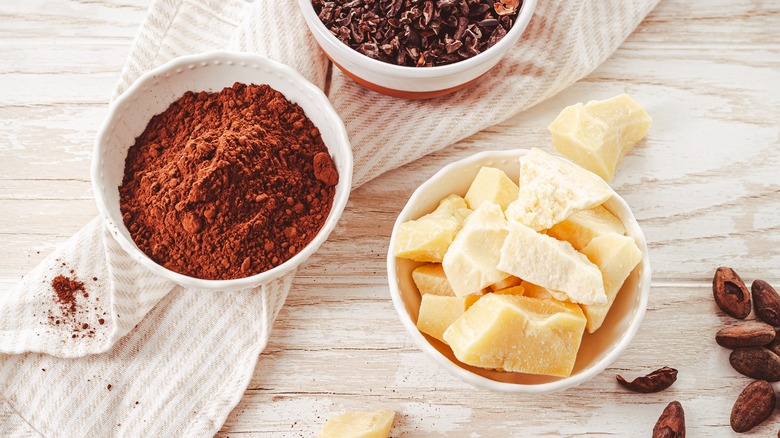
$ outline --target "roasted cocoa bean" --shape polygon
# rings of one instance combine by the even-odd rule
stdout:
[[[744,283],[739,276],[733,269],[726,267],[719,267],[716,271],[713,280],[713,294],[717,305],[726,313],[735,318],[744,319],[750,314],[751,308],[751,301],[750,294]]]
[[[780,326],[780,297],[773,287],[763,280],[755,280],[752,284],[751,288],[754,305],[757,318],[773,326]]]
[[[771,384],[764,380],[759,380],[751,383],[741,392],[736,401],[731,412],[730,423],[733,430],[740,433],[748,431],[767,419],[774,410],[776,402],[776,395]]]
[[[664,367],[650,373],[643,377],[638,377],[630,382],[626,381],[620,374],[616,376],[618,383],[629,390],[642,393],[652,393],[661,391],[668,388],[676,381],[678,372],[675,368]]]
[[[653,428],[652,438],[685,438],[685,433],[686,433],[684,412],[681,404],[677,401],[673,401],[666,407]]]
[[[730,363],[735,370],[742,374],[755,379],[773,382],[780,381],[780,357],[768,349],[761,347],[750,347],[748,348],[741,348],[733,350],[729,358]]]
[[[776,336],[774,328],[771,326],[762,322],[752,321],[729,327],[723,328],[716,333],[716,342],[722,346],[731,349],[749,347],[760,347],[765,346],[774,340]]]

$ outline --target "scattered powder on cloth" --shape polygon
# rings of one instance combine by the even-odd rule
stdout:
[[[98,297],[91,301],[85,283],[76,278],[74,270],[67,271],[66,264],[62,262],[59,268],[66,271],[53,277],[50,283],[53,292],[50,299],[57,303],[57,307],[48,309],[45,316],[50,326],[55,327],[59,330],[67,330],[71,338],[80,338],[95,337],[96,333],[95,328],[89,323],[97,320],[102,325],[105,321],[101,318],[97,319],[98,316],[107,314],[101,308]],[[97,282],[96,276],[92,282]]]

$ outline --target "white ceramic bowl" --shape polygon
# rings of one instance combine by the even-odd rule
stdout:
[[[585,333],[577,358],[572,375],[564,378],[482,369],[464,364],[457,360],[448,346],[437,340],[421,333],[416,326],[421,298],[411,276],[412,271],[423,263],[397,258],[392,253],[396,234],[400,224],[419,217],[434,210],[442,198],[452,193],[463,196],[482,166],[496,167],[506,172],[509,177],[516,181],[519,175],[518,157],[527,154],[527,149],[482,152],[444,167],[415,191],[398,217],[393,230],[387,261],[388,277],[392,299],[402,323],[416,344],[439,365],[455,376],[478,387],[497,391],[527,393],[542,393],[558,391],[581,384],[604,370],[625,350],[638,330],[645,313],[649,295],[651,271],[645,238],[629,207],[623,199],[613,191],[613,196],[603,205],[623,222],[629,235],[634,239],[642,252],[642,259],[625,282],[602,327],[593,334]]]
[[[336,38],[319,19],[310,0],[297,0],[305,20],[311,32],[324,52],[340,69],[357,82],[375,91],[398,97],[419,99],[440,96],[457,90],[468,85],[497,64],[504,55],[514,46],[517,50],[516,44],[529,22],[536,6],[536,0],[524,0],[515,23],[503,38],[491,48],[471,58],[449,65],[430,67],[416,67],[400,66],[373,59],[354,50]]]
[[[94,149],[91,173],[93,188],[100,213],[109,229],[123,249],[143,266],[156,274],[189,288],[215,290],[233,290],[255,287],[280,277],[296,268],[315,252],[334,228],[347,202],[352,180],[352,153],[346,130],[341,120],[322,91],[291,68],[254,54],[222,52],[209,52],[175,59],[139,77],[124,93],[111,104],[107,117],[98,133]],[[267,84],[282,93],[289,100],[301,106],[307,116],[319,130],[339,172],[339,180],[330,212],[322,228],[310,243],[289,260],[270,270],[245,278],[226,280],[204,280],[180,274],[167,269],[153,261],[136,246],[122,219],[119,203],[119,187],[122,181],[127,152],[153,116],[162,112],[187,91],[200,91],[217,92],[236,83]]]

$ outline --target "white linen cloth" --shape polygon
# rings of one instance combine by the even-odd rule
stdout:
[[[105,230],[99,219],[94,220],[23,278],[17,287],[0,293],[0,436],[94,437],[107,436],[209,436],[217,432],[246,389],[258,357],[268,341],[272,324],[291,286],[294,273],[268,285],[249,291],[227,292],[189,291],[156,277],[134,264]],[[493,70],[467,89],[435,100],[411,101],[387,97],[362,88],[337,70],[333,72],[328,96],[347,126],[355,156],[354,179],[356,187],[384,172],[442,148],[509,117],[561,91],[602,63],[655,6],[659,0],[606,0],[595,2],[563,0],[541,1],[520,43]],[[328,62],[308,32],[295,0],[153,0],[121,75],[117,95],[144,72],[177,56],[216,49],[256,52],[293,67],[321,88],[325,85]],[[51,278],[61,273],[70,274],[85,282],[89,297],[79,302],[95,312],[87,315],[94,337],[73,337],[70,328],[50,325],[47,314],[60,311],[52,299]],[[96,322],[105,313],[103,325]]]

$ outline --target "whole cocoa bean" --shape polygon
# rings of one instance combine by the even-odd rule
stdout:
[[[716,333],[716,342],[720,345],[727,348],[759,347],[767,345],[774,340],[776,336],[774,328],[766,323],[756,321],[752,321],[729,327],[723,328]]]
[[[654,427],[652,435],[652,438],[685,438],[685,433],[686,433],[684,412],[681,404],[677,401],[673,401],[665,408]]]
[[[752,296],[757,317],[762,320],[773,326],[780,326],[780,296],[771,285],[762,280],[755,280],[751,286]]]
[[[636,378],[630,382],[626,381],[621,375],[617,375],[616,378],[619,384],[628,389],[636,392],[645,393],[652,393],[661,391],[668,388],[676,381],[678,372],[677,370],[669,367],[663,367],[645,376]]]
[[[713,280],[713,294],[717,305],[726,313],[735,318],[744,319],[750,314],[751,308],[751,301],[750,294],[744,283],[739,276],[733,269],[726,267],[719,267],[716,271]]]
[[[775,408],[776,400],[776,395],[771,384],[764,380],[759,380],[751,383],[741,392],[736,401],[731,412],[730,423],[733,430],[740,433],[748,431],[767,419]]]
[[[761,347],[750,347],[748,348],[741,348],[733,350],[729,358],[730,363],[735,370],[742,374],[755,379],[773,382],[780,381],[780,356],[765,348]]]

